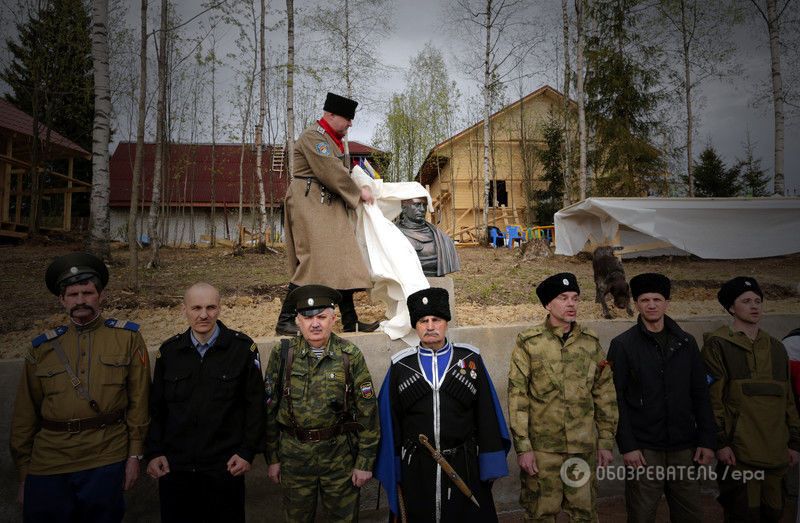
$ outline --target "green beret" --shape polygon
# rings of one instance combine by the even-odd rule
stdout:
[[[95,277],[99,279],[104,289],[109,279],[109,272],[102,260],[89,253],[73,253],[56,258],[48,267],[45,276],[45,283],[52,294],[59,296],[64,287]]]

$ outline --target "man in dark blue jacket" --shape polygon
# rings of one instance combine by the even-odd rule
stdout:
[[[671,281],[663,274],[645,273],[630,279],[630,287],[639,316],[635,325],[612,340],[608,354],[612,366],[618,402],[619,422],[616,438],[628,472],[626,479],[626,504],[629,522],[654,522],[659,499],[665,493],[673,522],[699,522],[703,517],[695,463],[706,466],[711,463],[716,445],[716,432],[702,359],[695,339],[679,327],[666,313],[670,296]]]

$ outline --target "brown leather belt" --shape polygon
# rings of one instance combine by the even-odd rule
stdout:
[[[59,421],[44,419],[41,420],[40,424],[43,429],[60,432],[78,433],[87,430],[96,429],[111,425],[122,423],[125,421],[125,410],[121,409],[116,411],[91,418],[78,419],[74,419],[63,421]]]
[[[316,442],[326,440],[345,433],[356,432],[363,428],[361,424],[354,422],[347,422],[324,428],[316,429],[311,429],[295,428],[287,426],[281,426],[282,431],[292,436],[300,442]]]

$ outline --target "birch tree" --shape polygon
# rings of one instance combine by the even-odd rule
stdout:
[[[293,0],[286,0],[287,18],[287,52],[286,85],[286,122],[287,126],[286,139],[286,153],[288,161],[288,174],[290,178],[294,173],[294,158],[293,160],[295,129],[294,98],[295,47],[294,6]]]
[[[784,91],[781,68],[781,21],[791,3],[791,0],[784,0],[781,6],[777,0],[765,0],[765,5],[759,0],[750,0],[761,19],[765,22],[769,39],[774,123],[774,194],[785,195],[784,172],[784,134],[785,130],[784,113]]]
[[[95,113],[92,136],[92,168],[93,172],[91,198],[91,225],[89,250],[100,257],[107,258],[109,254],[110,219],[109,214],[109,151],[111,106],[108,49],[108,0],[92,0],[92,54],[94,69]]]
[[[695,193],[693,170],[694,146],[694,135],[696,124],[695,92],[702,82],[713,76],[723,76],[731,54],[732,46],[728,36],[732,23],[731,14],[724,5],[705,2],[698,0],[661,0],[658,5],[660,21],[666,21],[665,28],[676,38],[669,38],[664,47],[669,54],[675,57],[681,67],[669,72],[669,80],[682,100],[685,113],[685,131],[686,167],[689,197],[693,197]]]
[[[262,171],[263,141],[263,129],[266,110],[266,91],[265,93],[266,73],[265,34],[266,16],[266,0],[260,0],[259,45],[259,60],[260,64],[259,85],[259,114],[255,132],[256,158],[256,177],[258,186],[259,198],[259,219],[258,246],[259,252],[264,253],[266,250],[266,246],[264,234],[266,229],[266,207],[264,185],[264,179]]]
[[[576,90],[578,121],[579,159],[579,173],[578,177],[579,193],[579,200],[584,200],[587,195],[587,163],[588,137],[586,121],[584,81],[585,81],[585,62],[584,58],[585,44],[585,30],[584,26],[585,0],[575,0],[576,28]]]
[[[161,0],[160,25],[157,50],[158,62],[158,80],[156,122],[155,152],[151,199],[148,217],[148,233],[151,250],[151,257],[147,264],[148,268],[158,267],[160,263],[159,254],[160,245],[159,218],[159,213],[161,202],[161,192],[164,170],[164,156],[166,112],[167,78],[167,48],[168,14],[169,0]]]
[[[137,143],[131,185],[131,194],[128,221],[129,267],[129,285],[132,290],[138,291],[139,287],[138,268],[138,244],[136,220],[137,216],[139,191],[144,155],[144,138],[146,111],[147,74],[147,16],[148,0],[141,0],[140,15],[140,65],[138,111],[136,138]]]
[[[571,78],[570,41],[570,22],[568,4],[568,0],[562,0],[562,33],[564,60],[564,92],[563,109],[563,183],[564,187],[563,194],[563,206],[568,206],[571,202],[572,170],[570,120],[571,122],[570,99]]]
[[[503,87],[503,83],[512,75],[520,62],[524,60],[538,35],[533,32],[522,14],[526,5],[522,0],[454,0],[453,9],[454,29],[465,31],[473,40],[466,45],[474,44],[476,49],[480,40],[481,55],[480,59],[482,108],[483,157],[482,162],[483,184],[483,207],[481,225],[478,235],[481,243],[486,244],[488,236],[490,197],[491,182],[493,178],[491,168],[493,164],[490,119],[492,108],[492,100]],[[477,56],[468,53],[467,63],[472,61],[474,72]]]

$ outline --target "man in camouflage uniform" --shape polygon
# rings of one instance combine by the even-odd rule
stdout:
[[[135,323],[101,317],[101,306],[109,274],[103,262],[90,254],[74,253],[58,258],[48,267],[45,278],[48,289],[59,298],[71,321],[69,325],[59,326],[35,338],[27,354],[19,385],[11,427],[10,448],[20,479],[20,499],[23,503],[24,521],[71,521],[116,522],[122,519],[124,511],[123,491],[132,487],[138,477],[144,440],[148,425],[149,362],[145,345]]]
[[[784,503],[781,481],[788,467],[798,463],[800,446],[800,423],[790,382],[788,357],[783,344],[760,328],[763,308],[763,294],[755,278],[736,277],[723,284],[718,294],[718,299],[727,312],[733,316],[733,326],[724,326],[704,336],[703,357],[707,367],[711,402],[718,429],[717,473],[720,495],[718,499],[724,509],[726,521],[754,521],[775,522],[780,521]],[[744,473],[754,475],[744,482]]]
[[[363,356],[357,346],[331,333],[336,317],[334,307],[342,297],[336,290],[319,285],[307,285],[296,289],[287,297],[297,310],[296,320],[302,336],[283,341],[272,349],[265,376],[265,386],[267,393],[267,432],[266,455],[269,479],[282,485],[284,518],[289,523],[314,521],[319,493],[328,521],[349,522],[358,521],[359,490],[372,476],[372,468],[376,457],[379,434],[376,400],[371,377]]]
[[[536,289],[537,295],[549,313],[544,323],[519,334],[511,359],[508,390],[510,427],[520,469],[521,485],[520,503],[526,511],[525,521],[554,522],[562,508],[570,515],[572,521],[596,521],[595,504],[594,467],[610,464],[618,415],[612,374],[596,335],[576,322],[579,287],[575,276],[570,273],[560,273],[545,279]]]

